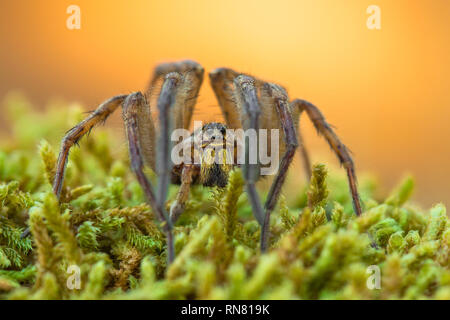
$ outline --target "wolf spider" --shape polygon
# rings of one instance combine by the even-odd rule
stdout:
[[[204,70],[197,62],[185,60],[180,62],[160,64],[155,70],[146,93],[137,92],[113,97],[104,102],[84,120],[67,132],[62,140],[53,187],[54,192],[59,199],[62,190],[64,175],[70,149],[87,133],[96,125],[103,122],[121,105],[132,169],[138,180],[153,211],[162,224],[162,228],[166,235],[168,264],[174,260],[173,225],[183,210],[188,197],[191,183],[222,187],[226,186],[229,168],[225,165],[203,166],[199,164],[190,164],[172,165],[170,131],[178,128],[189,129],[194,107],[203,78]],[[349,185],[355,213],[361,215],[361,207],[357,189],[353,162],[348,150],[333,131],[317,107],[307,101],[297,99],[290,102],[286,91],[279,85],[265,82],[245,74],[226,68],[218,68],[209,73],[209,78],[223,114],[226,124],[210,123],[191,135],[195,139],[201,136],[204,145],[212,144],[216,137],[226,138],[227,128],[260,129],[281,129],[282,133],[279,137],[279,144],[281,159],[277,174],[272,184],[264,208],[254,185],[260,177],[260,164],[250,164],[248,160],[249,143],[245,143],[246,160],[242,166],[246,189],[253,213],[261,228],[260,248],[263,253],[268,247],[270,214],[276,204],[289,167],[295,152],[299,146],[308,177],[312,176],[307,152],[297,139],[301,140],[298,128],[300,114],[305,110],[320,135],[324,137],[347,171]],[[180,189],[168,215],[165,203],[170,182],[180,184]],[[149,101],[152,96],[157,96],[157,106],[159,114],[159,133],[156,129],[151,115]],[[159,176],[156,192],[143,171],[144,164],[152,168]],[[157,84],[162,82],[162,86],[159,90]]]

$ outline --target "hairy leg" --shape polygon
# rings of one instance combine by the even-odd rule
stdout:
[[[161,92],[156,92],[159,82],[164,80],[167,74],[174,72],[179,73],[181,76],[179,86],[180,87],[175,98],[175,102],[170,112],[173,120],[173,128],[180,128],[189,129],[191,120],[198,95],[203,80],[204,70],[202,66],[196,62],[191,60],[183,60],[183,61],[159,64],[155,69],[147,91],[147,97],[150,97],[156,94],[160,96]]]
[[[296,150],[298,146],[295,127],[291,115],[287,94],[283,88],[275,84],[269,83],[265,83],[262,87],[261,91],[262,101],[264,101],[262,108],[276,109],[280,125],[283,132],[284,140],[283,153],[276,177],[275,178],[270,189],[265,205],[265,212],[263,228],[261,240],[261,251],[267,251],[268,247],[270,232],[269,233],[270,215],[276,204],[287,174],[288,169],[293,159]]]
[[[309,155],[303,141],[304,141],[300,131],[300,126],[299,126],[297,131],[297,135],[299,142],[300,155],[302,159],[303,164],[307,179],[308,183],[311,180],[312,174],[311,162],[309,156]]]
[[[303,110],[292,104],[289,104],[291,116],[295,126],[297,133],[298,142],[299,156],[300,156],[306,177],[308,184],[312,175],[312,168],[310,158],[301,133],[301,129],[300,120]]]
[[[61,190],[63,185],[64,176],[70,149],[74,145],[78,143],[78,142],[85,134],[90,132],[96,124],[103,122],[121,105],[127,96],[128,95],[120,95],[109,99],[102,103],[90,116],[68,131],[62,140],[61,147],[57,163],[55,176],[53,184],[53,190],[59,200],[61,194]]]
[[[145,157],[149,142],[153,148],[153,137],[147,136],[149,132],[153,132],[153,122],[148,111],[149,107],[143,95],[140,92],[129,95],[122,95],[111,98],[100,105],[91,115],[69,131],[62,140],[61,149],[57,164],[53,189],[58,198],[60,197],[64,174],[70,149],[75,144],[87,133],[91,131],[95,125],[106,120],[109,115],[113,112],[121,105],[123,105],[123,119],[125,124],[128,140],[130,157],[133,171],[136,175],[139,182],[145,193],[150,205],[157,216],[159,220],[163,222],[163,228],[167,235],[168,251],[168,260],[170,264],[174,257],[172,231],[171,233],[172,226],[171,222],[163,207],[159,206],[155,197],[152,186],[142,171],[144,160],[152,160]]]
[[[235,129],[242,128],[240,117],[236,104],[234,97],[234,80],[239,74],[235,71],[231,69],[225,68],[219,68],[210,72],[209,75],[211,87],[212,87],[220,106],[221,110],[226,122],[227,126],[231,129]]]
[[[241,113],[245,113],[242,124],[245,130],[250,129],[259,130],[259,124],[260,108],[254,79],[248,76],[240,75],[234,79],[236,89],[235,94],[236,102],[239,110],[242,110]],[[245,144],[245,162],[243,168],[243,173],[246,183],[246,187],[249,199],[251,203],[254,215],[261,227],[261,240],[265,238],[263,226],[264,226],[264,219],[263,210],[259,196],[256,189],[255,184],[258,179],[260,174],[259,161],[255,164],[249,164],[249,157],[250,147],[248,139]],[[264,249],[262,245],[261,247],[262,251]]]
[[[167,196],[168,189],[172,167],[171,152],[171,147],[172,143],[170,139],[170,135],[172,128],[172,120],[170,114],[171,109],[175,102],[175,98],[181,81],[182,75],[176,72],[173,72],[166,75],[165,79],[158,101],[158,105],[160,125],[160,131],[157,154],[157,163],[156,167],[158,176],[158,194],[157,198],[159,206],[164,207]]]
[[[140,138],[138,123],[139,109],[148,108],[145,98],[140,92],[136,92],[127,97],[123,104],[122,114],[125,126],[127,137],[132,170],[135,174],[151,206],[158,218],[163,224],[163,229],[166,234],[168,252],[167,256],[169,265],[174,259],[174,247],[172,229],[172,223],[164,207],[157,200],[151,184],[143,171],[144,164],[143,161],[142,150],[140,144],[141,136]]]
[[[172,142],[170,138],[173,129],[189,129],[192,116],[198,94],[203,80],[204,70],[202,66],[196,62],[191,60],[185,60],[177,62],[160,64],[156,67],[147,92],[148,97],[158,93],[157,106],[159,113],[160,132],[158,143],[158,151],[156,152],[157,162],[154,169],[157,173],[159,178],[158,182],[157,197],[158,202],[161,207],[165,206],[172,167],[172,160],[170,159]],[[162,86],[160,92],[155,92],[158,81],[162,81]],[[182,210],[179,206],[177,211]],[[182,214],[179,211],[177,215]]]
[[[357,181],[353,161],[347,148],[340,140],[326,121],[319,109],[311,103],[304,100],[297,99],[291,102],[292,106],[299,108],[300,112],[305,111],[314,125],[319,134],[321,134],[326,140],[339,159],[341,164],[343,165],[347,172],[350,190],[353,202],[354,211],[359,216],[362,212],[360,200],[357,188]]]
[[[121,105],[127,96],[128,95],[118,95],[105,101],[93,112],[84,120],[68,131],[62,140],[60,151],[57,162],[55,177],[53,183],[53,191],[58,199],[60,199],[69,153],[72,146],[78,143],[83,136],[88,133],[99,123],[104,123],[109,116]],[[30,234],[30,230],[28,227],[21,235],[22,238],[26,237]]]

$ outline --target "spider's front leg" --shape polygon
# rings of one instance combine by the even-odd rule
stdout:
[[[160,206],[165,206],[167,195],[168,186],[170,181],[173,162],[170,157],[171,153],[171,143],[169,135],[172,130],[181,129],[189,130],[192,116],[197,97],[203,80],[204,70],[202,66],[195,61],[187,60],[178,62],[161,64],[155,69],[153,77],[150,83],[147,95],[150,96],[156,93],[158,87],[156,84],[163,80],[162,88],[159,93],[158,103],[160,126],[160,132],[159,143],[157,153],[157,163],[154,168],[159,177],[158,194],[157,198]],[[186,164],[181,171],[181,185],[175,201],[172,205],[170,211],[170,217],[173,224],[183,211],[189,194],[190,186],[192,182],[192,167]]]
[[[141,109],[148,108],[147,104],[144,97],[140,92],[136,92],[129,95],[123,103],[122,115],[125,127],[128,144],[131,167],[137,178],[151,206],[155,211],[161,221],[168,221],[168,215],[159,204],[157,200],[151,184],[143,171],[144,166],[143,157],[143,152],[141,145],[142,138],[139,131],[139,114],[141,113]],[[171,224],[166,222],[165,231],[171,229]]]
[[[148,200],[150,205],[160,221],[163,223],[163,229],[166,234],[167,247],[168,253],[167,252],[168,265],[174,260],[174,251],[173,236],[172,232],[173,226],[163,204],[166,199],[158,199],[155,195],[153,188],[150,182],[143,171],[144,166],[143,157],[143,151],[141,147],[142,142],[142,138],[140,135],[140,128],[139,115],[143,114],[143,110],[148,109],[149,107],[144,96],[139,92],[128,95],[123,104],[123,116],[128,142],[131,167]]]
[[[111,98],[103,103],[87,118],[70,130],[63,139],[61,145],[61,150],[58,159],[53,187],[54,192],[59,199],[61,193],[66,165],[70,149],[74,145],[87,133],[91,131],[95,125],[103,121],[122,104],[122,114],[127,135],[131,165],[133,171],[144,192],[149,203],[159,220],[163,222],[163,229],[167,237],[168,259],[168,263],[172,262],[174,258],[172,227],[171,221],[165,210],[165,193],[161,191],[161,197],[157,198],[151,184],[143,172],[144,162],[151,165],[155,161],[151,158],[154,145],[154,129],[147,102],[145,97],[139,92],[128,95],[122,95]],[[167,109],[173,104],[174,98],[176,91],[176,79],[177,75],[167,77],[161,96],[160,110]],[[163,182],[167,180],[165,172],[169,169],[162,165],[162,169],[158,171],[163,177],[160,184],[164,186]],[[165,130],[169,130],[169,126],[162,125],[164,134],[162,136],[169,136]],[[157,150],[170,150],[170,146],[167,145]]]
[[[128,95],[120,95],[111,98],[102,103],[101,105],[84,120],[68,131],[61,142],[61,147],[57,162],[55,176],[53,184],[53,190],[58,199],[60,198],[67,163],[70,150],[83,136],[91,131],[97,123],[105,122],[108,117],[121,105],[127,96]]]
[[[240,111],[241,115],[244,115],[242,121],[243,128],[246,130],[255,130],[258,136],[259,124],[259,118],[261,112],[255,84],[255,79],[245,75],[240,75],[235,78],[234,83],[236,87],[236,103]],[[248,135],[246,136],[245,147],[245,160],[243,168],[243,173],[246,184],[247,193],[251,204],[253,213],[261,228],[261,251],[265,251],[267,247],[266,243],[264,242],[267,237],[265,234],[263,208],[257,191],[255,185],[260,175],[259,159],[256,164],[250,164],[250,147]]]
[[[171,149],[171,145],[170,134],[173,127],[170,110],[175,104],[177,91],[182,80],[182,75],[176,72],[173,72],[166,75],[158,100],[158,104],[160,127],[160,132],[157,151],[157,160],[156,169],[158,176],[158,204],[162,207],[164,207],[167,196],[168,188],[170,181],[170,175],[172,170]]]
[[[61,142],[61,146],[55,170],[55,175],[52,188],[58,200],[60,200],[63,183],[70,150],[73,146],[77,144],[83,136],[87,134],[99,123],[105,122],[110,115],[121,105],[127,96],[128,95],[119,95],[109,99],[104,102],[93,112],[89,116],[67,132]],[[27,237],[30,233],[30,228],[27,228],[21,235],[22,238]]]

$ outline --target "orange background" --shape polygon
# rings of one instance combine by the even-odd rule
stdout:
[[[375,0],[257,1],[214,0],[108,1],[77,0],[65,1],[2,1],[0,5],[0,98],[13,89],[21,89],[39,106],[56,96],[79,101],[91,109],[98,103],[113,95],[144,89],[151,69],[158,62],[190,57],[201,63],[207,71],[220,66],[228,66],[285,85],[292,96],[304,98],[318,105],[331,123],[338,127],[338,133],[352,150],[359,172],[369,171],[378,175],[385,186],[391,187],[407,172],[413,173],[417,180],[416,199],[427,205],[441,201],[450,204],[450,146],[448,138],[450,134],[450,1]],[[198,102],[196,118],[204,120],[221,120],[219,108],[206,80]],[[304,137],[315,161],[323,160],[328,151],[325,143],[318,138],[308,121],[303,121]],[[81,30],[67,30],[66,25],[66,9],[71,3],[81,7]],[[381,8],[381,30],[368,30],[366,8],[373,3]],[[115,117],[112,125],[121,125]]]

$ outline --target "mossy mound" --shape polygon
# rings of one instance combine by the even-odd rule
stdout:
[[[165,240],[137,182],[128,167],[125,142],[103,128],[99,128],[71,152],[61,206],[57,202],[49,186],[53,176],[58,143],[64,132],[85,116],[77,105],[53,102],[44,113],[34,112],[28,102],[18,94],[7,96],[3,116],[7,116],[12,127],[14,137],[3,140],[0,145],[0,296],[4,299],[422,299],[450,299],[450,226],[444,205],[438,204],[427,212],[407,202],[414,187],[412,179],[407,177],[387,199],[374,199],[375,184],[370,180],[360,180],[360,188],[365,211],[361,217],[354,217],[345,177],[338,172],[328,175],[325,165],[315,165],[312,182],[289,198],[281,198],[271,220],[271,250],[262,256],[259,252],[259,230],[244,191],[244,183],[239,170],[232,171],[227,189],[193,188],[186,210],[175,226],[176,261],[166,269]],[[27,226],[31,227],[31,237],[19,237]],[[172,186],[167,206],[173,200],[177,187]]]

